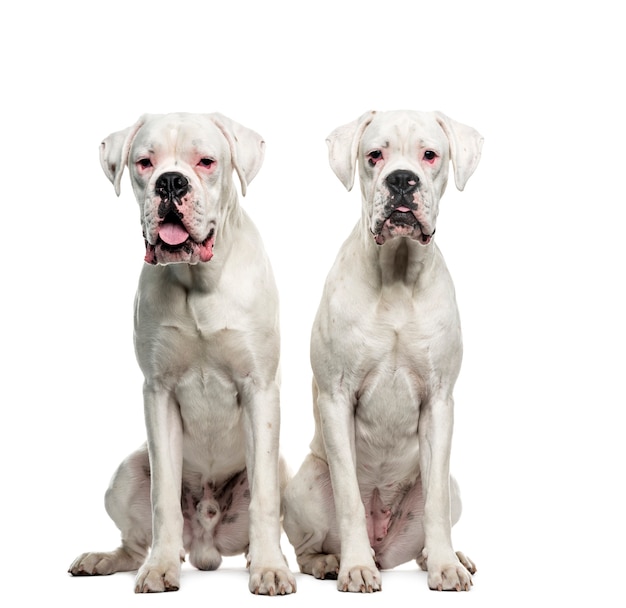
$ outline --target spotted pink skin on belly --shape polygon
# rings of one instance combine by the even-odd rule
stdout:
[[[183,485],[182,501],[184,522],[183,539],[185,547],[194,563],[194,555],[202,556],[207,549],[214,548],[218,555],[234,555],[244,551],[249,543],[249,534],[248,536],[250,492],[246,469],[233,477],[224,486],[217,488],[206,482],[202,488]]]
[[[365,505],[366,509],[366,521],[369,540],[372,546],[384,539],[387,534],[392,515],[391,509],[385,507],[381,502],[379,494],[376,490],[372,496],[369,505]]]

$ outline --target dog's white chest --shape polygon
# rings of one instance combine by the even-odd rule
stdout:
[[[360,479],[369,481],[376,486],[382,483],[395,483],[408,479],[414,479],[417,474],[419,442],[417,433],[420,409],[425,383],[417,358],[409,355],[398,337],[395,347],[385,352],[371,353],[369,358],[371,366],[365,375],[357,393],[357,401],[355,411],[355,437],[358,468],[361,472]]]
[[[174,393],[180,408],[184,435],[183,450],[186,469],[199,473],[206,479],[222,479],[245,467],[244,450],[245,441],[242,409],[239,403],[238,388],[231,378],[215,369],[190,367],[175,387]]]
[[[449,344],[457,339],[456,332],[441,331],[446,324],[453,326],[445,311],[433,312],[403,290],[395,290],[381,297],[369,320],[367,334],[370,338],[360,349],[361,364],[356,395],[355,434],[359,480],[380,487],[383,483],[397,486],[400,482],[414,481],[418,473],[419,450],[418,429],[421,407],[438,382],[441,366],[439,348],[448,353],[455,351]],[[442,343],[441,347],[435,346],[438,341]]]
[[[188,317],[176,326],[163,324],[152,337],[150,344],[155,345],[139,352],[147,378],[164,385],[176,401],[182,419],[184,464],[186,472],[197,473],[202,479],[221,480],[245,468],[245,438],[243,426],[243,414],[240,402],[240,380],[250,368],[249,352],[236,346],[241,342],[240,332],[222,327],[216,330],[208,325],[198,325],[195,318]]]

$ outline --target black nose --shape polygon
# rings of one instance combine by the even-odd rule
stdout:
[[[391,191],[398,194],[411,194],[419,187],[420,181],[419,177],[414,172],[403,170],[398,170],[391,173],[387,176],[386,181]]]
[[[156,180],[155,188],[161,199],[167,201],[173,198],[178,199],[182,198],[189,190],[189,182],[185,176],[177,172],[165,172]]]

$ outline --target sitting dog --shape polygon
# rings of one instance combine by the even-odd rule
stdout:
[[[126,164],[139,206],[146,252],[135,304],[135,347],[138,361],[145,378],[143,395],[148,442],[125,459],[116,472],[106,493],[106,509],[122,533],[121,546],[112,552],[82,554],[69,567],[73,575],[97,575],[138,569],[136,592],[159,592],[179,589],[181,563],[188,553],[192,565],[205,571],[218,568],[223,556],[247,552],[250,590],[258,594],[289,594],[297,589],[280,548],[280,490],[286,479],[278,449],[280,420],[277,375],[279,359],[278,297],[272,272],[258,232],[240,205],[232,176],[234,170],[240,179],[242,195],[262,165],[265,143],[258,134],[220,114],[191,114],[143,115],[135,125],[110,135],[101,145],[101,164],[119,196],[121,177]]]
[[[358,165],[362,198],[362,217],[343,245],[328,276],[312,332],[311,351],[315,428],[311,451],[284,493],[284,528],[294,548],[301,571],[319,578],[337,577],[340,591],[369,592],[382,589],[379,568],[388,569],[415,558],[428,573],[428,584],[431,589],[469,590],[476,566],[462,554],[453,552],[450,527],[460,518],[461,506],[458,487],[449,472],[453,417],[453,388],[460,368],[462,352],[461,332],[453,284],[434,238],[439,202],[447,183],[449,160],[453,163],[456,186],[461,191],[478,164],[483,138],[474,130],[439,113],[395,112],[369,112],[335,131],[327,138],[331,168],[349,191]]]

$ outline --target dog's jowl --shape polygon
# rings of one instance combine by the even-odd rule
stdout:
[[[138,205],[146,252],[135,303],[135,349],[144,378],[144,402],[147,442],[123,461],[113,476],[105,501],[108,513],[121,531],[121,545],[113,551],[84,553],[69,567],[72,575],[97,575],[137,569],[136,592],[155,592],[179,589],[182,561],[188,553],[190,564],[205,570],[216,569],[224,556],[246,553],[250,569],[249,588],[255,594],[287,594],[295,591],[295,581],[280,550],[280,491],[286,481],[285,469],[279,455],[279,391],[277,381],[279,350],[278,300],[274,279],[259,234],[239,202],[232,172],[237,173],[243,193],[262,165],[265,144],[258,134],[220,114],[143,115],[133,126],[108,136],[101,145],[101,164],[119,196],[122,173],[127,165]]]
[[[314,376],[314,405],[316,426],[310,453],[284,493],[285,529],[294,548],[301,571],[319,578],[337,578],[340,591],[369,592],[381,589],[380,571],[414,559],[427,571],[427,582],[432,589],[468,590],[475,564],[452,548],[451,528],[462,512],[458,487],[449,470],[453,420],[453,389],[461,364],[461,332],[453,284],[441,254],[434,240],[439,202],[447,184],[449,164],[453,163],[455,184],[461,191],[478,164],[483,139],[475,130],[440,113],[394,112],[370,112],[333,132],[328,139],[331,168],[349,191],[352,187],[357,166],[363,203],[361,218],[341,248],[327,279],[312,332],[311,359]]]

